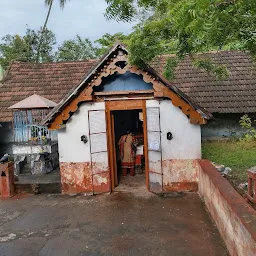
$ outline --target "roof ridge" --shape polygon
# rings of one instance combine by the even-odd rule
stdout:
[[[211,54],[226,53],[230,52],[235,53],[233,52],[242,53],[246,53],[250,54],[249,53],[248,51],[238,50],[214,50],[210,51],[203,52],[193,53],[196,55],[210,54],[213,53]],[[178,56],[176,54],[172,53],[168,54],[157,55],[155,58],[160,57],[174,56]],[[189,56],[189,54],[188,54],[184,56]]]
[[[13,61],[12,64],[20,64],[37,65],[48,65],[61,64],[59,63],[63,64],[68,63],[68,64],[75,63],[84,63],[95,62],[100,59],[96,58],[98,59],[81,60],[75,61],[63,61],[49,62],[45,62],[39,63],[33,62],[17,61]]]

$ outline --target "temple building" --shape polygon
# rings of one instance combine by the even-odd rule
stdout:
[[[44,122],[50,130],[58,130],[58,138],[60,169],[63,193],[72,193],[89,192],[98,193],[114,191],[122,181],[119,164],[118,140],[129,128],[138,140],[141,147],[139,159],[144,159],[144,183],[148,190],[153,192],[172,191],[197,191],[198,169],[196,159],[201,159],[201,125],[206,124],[208,119],[212,117],[210,113],[191,100],[177,88],[159,74],[151,67],[147,65],[142,69],[129,65],[127,48],[120,44],[116,44],[103,58],[96,63],[79,85],[66,95],[62,102],[51,111]]]

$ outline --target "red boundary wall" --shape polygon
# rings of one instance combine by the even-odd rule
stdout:
[[[236,191],[226,179],[222,177],[220,173],[215,168],[208,160],[199,160],[200,167],[199,174],[199,192],[217,226],[218,229],[229,251],[230,255],[252,256],[256,256],[256,211],[246,203],[245,199]]]

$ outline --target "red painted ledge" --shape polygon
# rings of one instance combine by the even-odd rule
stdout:
[[[232,210],[237,216],[241,221],[251,235],[254,240],[256,241],[256,212],[245,200],[232,186],[216,169],[209,160],[199,160],[199,163],[201,167],[203,172],[207,174],[213,183],[218,189],[220,193],[230,206]]]

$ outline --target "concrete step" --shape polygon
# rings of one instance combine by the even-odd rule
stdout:
[[[57,169],[45,175],[20,174],[15,182],[16,191],[19,193],[25,192],[28,193],[34,193],[34,191],[39,190],[40,193],[60,193],[61,191],[61,181],[59,169]]]
[[[48,194],[61,193],[61,183],[52,183],[48,184],[15,184],[15,187],[16,193],[21,194],[21,193],[42,194]]]

